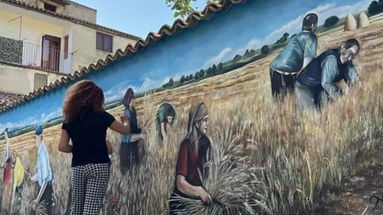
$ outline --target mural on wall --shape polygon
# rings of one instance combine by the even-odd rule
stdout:
[[[383,5],[381,1],[362,0],[266,1],[225,1],[219,6],[210,5],[203,13],[189,18],[183,29],[174,33],[165,26],[161,31],[166,35],[145,45],[136,52],[108,62],[97,69],[47,91],[24,103],[0,113],[0,132],[9,129],[0,136],[0,140],[5,140],[0,149],[6,152],[4,158],[8,159],[10,151],[16,151],[25,167],[26,175],[36,166],[36,141],[41,140],[37,129],[44,129],[44,145],[51,168],[50,177],[36,187],[30,177],[25,177],[20,198],[32,204],[14,204],[3,210],[24,212],[48,210],[53,214],[70,213],[70,188],[71,155],[58,152],[57,147],[63,121],[62,108],[67,88],[80,80],[91,80],[103,90],[106,111],[114,116],[116,120],[131,128],[131,134],[119,134],[109,130],[106,138],[111,162],[111,175],[101,214],[217,214],[326,214],[340,210],[350,214],[382,209],[372,207],[367,203],[360,205],[351,204],[351,198],[341,198],[343,189],[354,189],[355,184],[347,182],[353,171],[369,165],[367,161],[381,145],[383,110],[381,77],[383,46]],[[330,196],[338,196],[337,201],[350,207],[342,207],[332,204]],[[53,197],[42,201],[47,189]],[[8,176],[1,182],[5,187],[9,184]]]

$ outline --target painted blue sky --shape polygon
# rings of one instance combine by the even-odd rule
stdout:
[[[156,62],[145,67],[146,72],[144,85],[149,88],[157,86],[166,82],[170,77],[177,78],[184,74],[190,74],[218,63],[226,61],[233,58],[237,54],[243,54],[246,49],[258,49],[264,45],[273,43],[282,36],[285,31],[291,34],[300,32],[303,16],[309,12],[316,12],[319,14],[321,23],[330,16],[335,15],[342,17],[349,13],[358,12],[362,8],[366,8],[371,0],[356,1],[358,0],[344,0],[338,1],[322,0],[308,1],[300,0],[290,1],[282,3],[278,0],[258,1],[253,0],[241,5],[236,6],[229,13],[231,18],[227,18],[225,13],[218,14],[211,21],[200,23],[199,30],[194,30],[188,29],[187,35],[181,45],[175,38],[173,41],[166,41],[168,47],[172,47],[171,52],[164,56],[159,56],[153,61]],[[203,46],[203,51],[195,46]],[[199,34],[202,31],[204,35]],[[142,89],[148,89],[140,87]]]
[[[274,0],[263,1],[249,0],[245,3],[237,5],[224,12],[218,13],[208,21],[201,21],[195,28],[185,29],[180,33],[162,40],[132,56],[126,57],[106,67],[83,78],[93,80],[104,90],[107,102],[121,98],[128,87],[132,87],[136,92],[145,91],[160,86],[171,78],[178,79],[181,75],[194,73],[200,69],[231,59],[237,54],[243,54],[246,49],[257,49],[264,45],[273,43],[282,36],[285,31],[291,34],[300,31],[303,17],[307,12],[318,12],[321,24],[328,16],[336,15],[340,17],[366,9],[371,0],[339,0],[335,1],[327,0],[292,0],[288,1]],[[0,132],[6,127],[15,128],[47,120],[61,115],[61,107],[67,86],[64,86],[26,104],[0,115]]]

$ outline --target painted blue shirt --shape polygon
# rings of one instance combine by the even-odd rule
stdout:
[[[343,95],[343,91],[335,84],[342,79],[345,80],[348,85],[351,85],[359,81],[359,77],[358,72],[352,64],[346,64],[340,68],[338,64],[338,61],[336,57],[330,54],[321,64],[322,68],[322,77],[321,84],[323,88],[333,100]]]
[[[130,142],[131,138],[132,135],[130,134],[126,134],[128,135],[121,135],[121,142],[128,143]],[[123,116],[124,114],[124,118],[125,116],[130,122],[131,115],[129,109],[125,109],[124,112]]]
[[[39,146],[37,156],[37,162],[36,169],[37,179],[40,186],[43,184],[44,180],[51,181],[52,179],[52,173],[49,161],[49,155],[46,147],[44,143],[42,142]]]
[[[340,54],[338,49],[331,49],[324,52],[319,56],[312,61],[298,77],[297,81],[304,85],[309,87],[315,89],[325,90],[329,96],[333,99],[335,99],[343,94],[342,90],[335,84],[343,80],[350,86],[360,81],[359,80],[359,76],[357,71],[351,60],[350,62],[342,63],[340,59]]]
[[[316,57],[317,45],[317,38],[315,34],[308,32],[303,31],[298,34],[291,39],[285,47],[273,61],[270,68],[277,70],[290,73],[298,72],[302,68],[304,59],[309,57],[313,58]]]

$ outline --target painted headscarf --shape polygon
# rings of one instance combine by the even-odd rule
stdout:
[[[161,123],[165,122],[168,123],[167,118],[169,116],[173,116],[173,120],[171,124],[174,124],[174,122],[176,118],[176,112],[174,107],[169,103],[165,102],[166,103],[161,104],[157,112],[156,121],[156,126],[158,135],[161,140],[163,140],[163,138],[161,130]],[[167,128],[168,127],[165,127],[165,132]]]
[[[167,117],[169,116],[173,116],[173,120],[172,124],[174,122],[176,117],[176,113],[174,108],[171,104],[167,103],[162,104],[164,105],[164,116],[166,119],[167,122]]]
[[[5,148],[3,154],[3,159],[2,163],[4,163],[8,161],[10,157],[10,147],[9,138],[8,129],[7,127],[4,131],[5,144]]]
[[[129,88],[126,92],[124,97],[123,99],[123,103],[126,108],[129,108],[130,104],[134,97],[134,93],[132,88]]]
[[[39,123],[36,127],[35,132],[36,135],[41,135],[43,132],[43,126],[40,124]]]
[[[190,140],[192,143],[197,144],[198,138],[198,129],[196,125],[199,122],[206,116],[208,115],[208,111],[206,106],[204,103],[200,103],[193,107],[192,107],[189,113],[188,130],[186,138]]]

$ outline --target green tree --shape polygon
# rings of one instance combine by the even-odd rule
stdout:
[[[239,61],[241,58],[241,56],[237,54],[233,59],[235,61]]]
[[[218,73],[217,66],[214,64],[212,67],[212,72],[213,74],[217,74]]]
[[[171,87],[174,85],[174,81],[173,78],[170,78],[169,83],[168,81],[168,86]]]
[[[200,78],[204,78],[205,76],[206,75],[204,70],[202,68],[200,71]]]
[[[289,36],[289,33],[285,32],[280,39],[279,38],[275,44],[278,44],[286,42]]]
[[[250,54],[250,52],[247,48],[244,55],[244,56],[248,57]]]
[[[176,18],[185,18],[194,12],[199,11],[197,10],[202,10],[202,8],[195,8],[191,6],[191,3],[196,2],[198,1],[196,0],[165,0],[165,4],[173,10],[174,12],[173,16]],[[220,0],[207,0],[207,3],[219,3]]]
[[[270,49],[268,45],[264,45],[261,49],[261,53],[265,55],[269,53]]]
[[[334,26],[339,20],[340,19],[336,16],[332,16],[328,18],[325,20],[324,26],[328,28]]]
[[[369,6],[368,8],[368,12],[370,16],[376,15],[377,14],[383,11],[382,10],[382,9],[379,4],[378,1],[372,1]]]
[[[208,76],[212,76],[213,75],[212,70],[212,69],[210,66],[206,71],[206,75]]]
[[[219,63],[218,66],[218,68],[217,68],[219,72],[222,72],[223,68],[223,64],[221,63]]]
[[[183,84],[186,80],[185,81],[185,76],[183,74],[180,79],[180,83]]]

